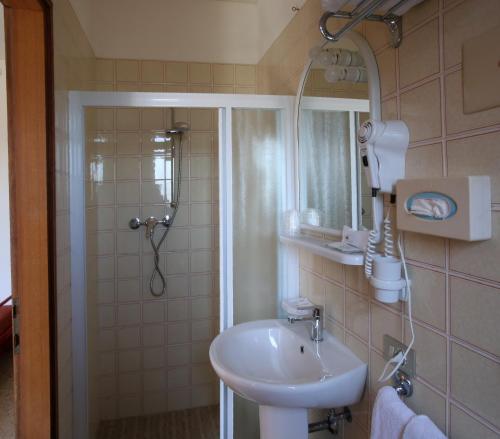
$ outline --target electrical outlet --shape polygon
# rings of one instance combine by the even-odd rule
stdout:
[[[406,352],[407,346],[389,335],[385,334],[383,338],[384,350],[384,357],[386,361],[390,360],[392,358],[399,352]],[[405,360],[399,369],[406,375],[410,378],[415,377],[416,373],[416,355],[414,350],[411,348]]]

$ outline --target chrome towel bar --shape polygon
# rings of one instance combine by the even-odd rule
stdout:
[[[410,0],[401,0],[382,15],[375,15],[374,12],[384,4],[388,0],[375,0],[369,1],[363,0],[350,12],[343,11],[329,12],[325,12],[321,17],[319,23],[319,28],[322,35],[328,40],[333,42],[337,41],[346,33],[351,30],[363,20],[382,22],[386,24],[392,37],[392,45],[395,49],[401,44],[402,36],[402,17],[393,13]],[[351,20],[336,33],[330,33],[327,28],[327,23],[330,18],[348,19]]]

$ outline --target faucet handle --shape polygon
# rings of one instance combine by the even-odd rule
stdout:
[[[320,307],[316,306],[315,307],[313,310],[312,317],[315,319],[319,319],[321,316],[321,311]]]

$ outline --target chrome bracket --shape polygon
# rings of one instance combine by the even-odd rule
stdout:
[[[377,15],[371,13],[374,9],[382,4],[384,0],[380,1],[375,1],[361,12],[356,13],[356,11],[350,12],[341,11],[333,12],[325,12],[321,17],[319,23],[319,29],[324,38],[333,42],[339,41],[342,36],[353,28],[363,20],[382,22],[386,24],[391,35],[392,41],[392,47],[396,48],[400,46],[402,39],[402,17],[389,12],[384,15]],[[327,28],[327,22],[331,18],[347,19],[351,21],[335,33],[329,32]]]
[[[397,49],[400,45],[402,40],[402,17],[397,15],[389,14],[383,17],[383,22],[387,25],[388,29],[391,34],[392,42],[392,47]]]
[[[413,393],[413,384],[411,380],[405,373],[399,370],[393,375],[393,387],[396,391],[399,396],[410,397]]]

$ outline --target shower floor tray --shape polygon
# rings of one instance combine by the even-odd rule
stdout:
[[[132,417],[115,420],[101,421],[99,426],[97,438],[100,439],[219,439],[219,405],[212,405],[214,406],[202,407],[159,414]]]

